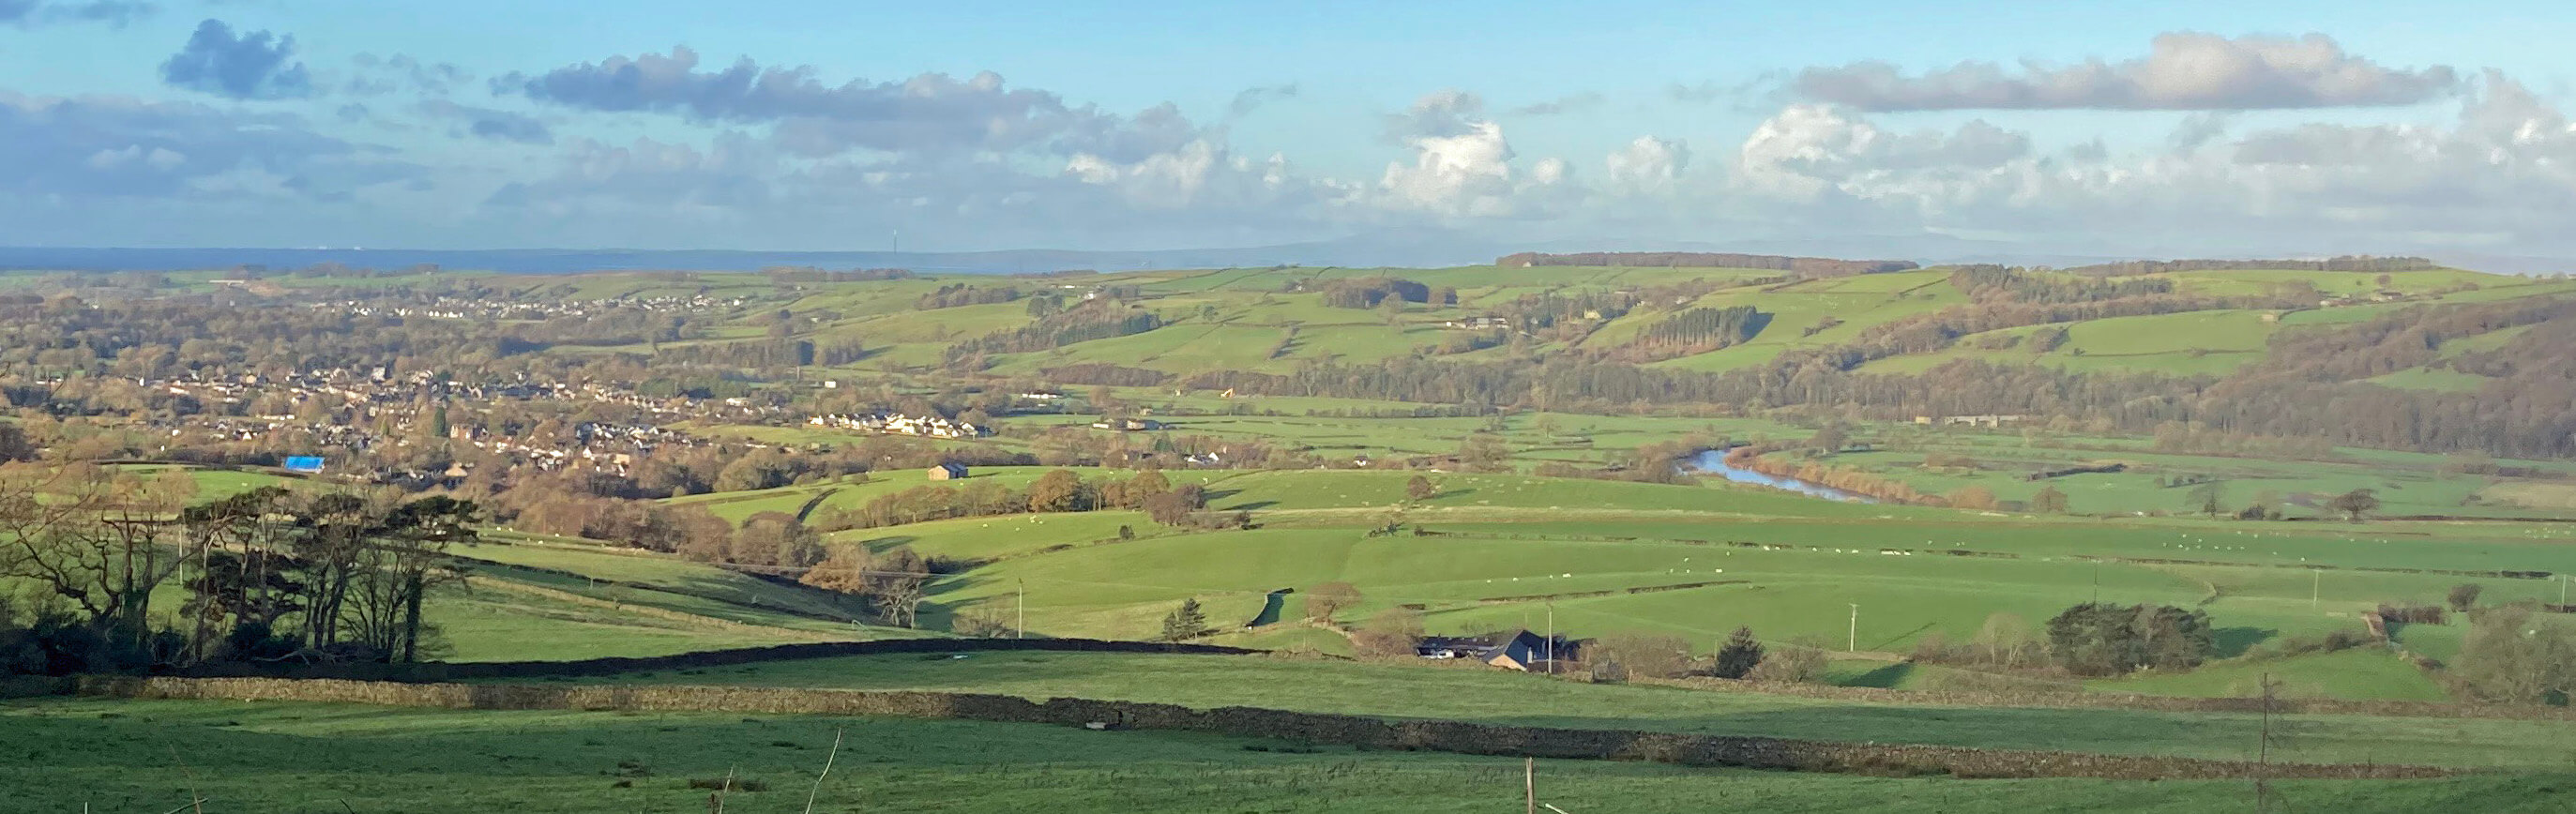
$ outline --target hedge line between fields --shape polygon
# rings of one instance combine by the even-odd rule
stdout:
[[[2081,777],[2134,780],[2251,778],[2400,779],[2446,776],[2457,772],[2439,767],[2375,764],[2257,764],[2241,761],[1901,744],[1821,742],[1772,738],[1489,725],[1444,721],[1390,721],[1365,717],[1238,707],[1197,710],[1166,704],[1057,698],[1042,702],[1011,696],[957,693],[694,686],[561,686],[381,682],[260,678],[88,677],[77,682],[81,694],[123,698],[348,703],[457,709],[631,711],[880,716],[1183,731],[1374,749],[1562,759],[1594,759],[1881,775],[1947,775],[1976,778]]]
[[[1911,690],[1774,682],[1757,682],[1701,677],[1671,679],[1631,678],[1629,683],[1717,691],[1748,692],[1815,699],[1886,704],[2004,708],[2111,709],[2159,712],[2259,714],[2264,702],[2258,697],[2197,697],[2073,691]],[[2469,719],[2576,721],[2576,708],[2542,706],[2307,698],[2276,698],[2270,703],[2273,714],[2337,715]]]
[[[654,657],[611,657],[574,661],[379,663],[342,663],[212,664],[176,671],[174,676],[205,678],[258,677],[404,682],[429,682],[569,676],[602,676],[644,671],[730,666],[762,662],[889,654],[918,654],[975,651],[1069,651],[1211,655],[1247,655],[1266,652],[1228,646],[1057,638],[1007,639],[959,639],[927,638],[848,642],[793,643],[769,646],[693,652]]]

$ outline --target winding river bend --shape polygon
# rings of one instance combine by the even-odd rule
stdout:
[[[1734,466],[1726,462],[1726,450],[1704,450],[1684,460],[1681,465],[1685,472],[1717,475],[1731,482],[1761,485],[1831,500],[1874,504],[1880,501],[1868,496],[1788,477],[1776,476]]]

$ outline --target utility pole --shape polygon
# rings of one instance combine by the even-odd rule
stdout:
[[[1547,637],[1545,650],[1548,666],[1547,670],[1550,675],[1555,674],[1557,669],[1555,655],[1556,636],[1554,632],[1553,617],[1553,605],[1551,601],[1547,606]]]
[[[1857,653],[1856,642],[1857,616],[1857,603],[1849,603],[1851,610],[1850,622],[1847,637],[1847,652]]]
[[[2321,570],[2312,568],[2312,598],[2311,607],[2313,611],[2318,609],[2321,597]]]
[[[1017,587],[1016,591],[1017,599],[1017,622],[1015,626],[1015,637],[1025,639],[1025,580],[1015,580]]]

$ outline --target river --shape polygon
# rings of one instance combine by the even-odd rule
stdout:
[[[1713,449],[1702,451],[1684,460],[1682,467],[1685,472],[1718,475],[1731,482],[1761,485],[1821,498],[1846,502],[1877,503],[1876,499],[1864,495],[1792,478],[1771,475],[1733,466],[1725,461],[1726,451]]]

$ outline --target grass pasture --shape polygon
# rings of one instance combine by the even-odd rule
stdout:
[[[733,775],[762,782],[764,791],[728,794],[728,810],[795,811],[812,795],[820,812],[869,810],[1203,812],[1217,799],[1233,811],[1480,812],[1518,805],[1519,760],[1455,755],[1284,749],[1293,745],[1165,732],[1101,733],[1039,725],[888,719],[584,712],[474,712],[311,704],[47,699],[0,704],[0,748],[18,758],[0,765],[0,798],[39,804],[28,810],[163,811],[201,795],[209,812],[254,804],[273,810],[439,811],[472,799],[474,810],[559,814],[701,810],[710,794],[688,783]],[[1757,810],[1951,812],[1966,806],[2037,810],[2206,811],[2243,802],[2242,783],[1856,777],[1551,760],[1538,767],[1543,798],[1576,811],[1607,805],[1638,812],[1694,812],[1743,806]],[[2445,781],[2282,782],[2282,792],[2300,803],[2353,812],[2445,810],[2546,811],[2567,802],[2564,778],[2472,776]],[[828,752],[834,768],[815,783]]]
[[[1812,699],[1747,692],[1585,683],[1471,667],[1441,667],[1250,656],[1177,656],[1150,654],[985,652],[958,659],[890,655],[793,661],[581,681],[996,693],[1038,699],[1062,697],[1150,701],[1200,708],[1244,706],[1401,719],[1454,720],[1496,724],[1711,734],[2241,759],[2252,757],[2260,716],[2235,713],[2186,713],[2137,710],[1954,707]],[[2576,732],[2562,722],[2327,715],[2287,716],[2280,725],[2299,734],[2296,744],[2276,748],[2274,759],[2300,762],[2407,762],[2466,767],[2562,770],[2576,760]]]

